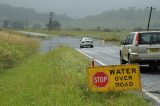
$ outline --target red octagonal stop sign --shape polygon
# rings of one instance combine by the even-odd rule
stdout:
[[[108,76],[103,72],[97,72],[93,77],[93,84],[97,86],[98,87],[102,87],[106,86],[106,85],[108,82]]]

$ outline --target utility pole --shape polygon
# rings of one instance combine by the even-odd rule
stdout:
[[[149,31],[150,23],[152,12],[153,9],[155,9],[157,8],[153,8],[152,6],[150,7],[146,7],[149,8],[150,8],[149,20],[148,21],[147,31]]]
[[[54,12],[50,12],[50,15],[48,28],[49,31],[53,29],[53,24],[52,26],[53,22],[53,16]]]

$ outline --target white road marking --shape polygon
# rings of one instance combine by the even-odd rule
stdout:
[[[107,65],[103,63],[96,59],[94,60],[104,66]]]
[[[152,94],[148,92],[146,92],[148,91],[142,88],[142,91],[148,96],[152,98],[158,103],[160,103],[160,98],[159,98]],[[94,58],[90,56],[81,51],[82,50],[76,49],[77,51],[92,59]],[[95,61],[104,66],[107,65],[103,63],[96,59],[95,60]]]
[[[77,51],[83,54],[91,59],[95,59],[94,58],[86,54],[80,50],[78,49],[76,49]],[[103,63],[96,59],[95,60],[95,61],[104,66],[107,65]]]
[[[159,98],[152,94],[148,92],[146,92],[148,91],[142,88],[142,91],[148,96],[152,98],[158,103],[160,103],[160,98]]]
[[[92,57],[86,54],[80,50],[79,49],[75,49],[79,52],[92,59]]]

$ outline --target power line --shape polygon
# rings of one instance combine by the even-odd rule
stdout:
[[[153,8],[152,6],[150,7],[146,7],[149,8],[150,8],[150,12],[148,22],[147,31],[149,31],[150,23],[152,12],[153,9],[155,9],[157,8]]]

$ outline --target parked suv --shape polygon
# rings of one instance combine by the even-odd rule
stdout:
[[[160,64],[160,31],[142,31],[138,32],[133,32],[129,33],[125,40],[121,42],[122,45],[120,51],[120,60],[121,64],[129,63],[138,63],[144,65],[155,66],[159,66]]]

